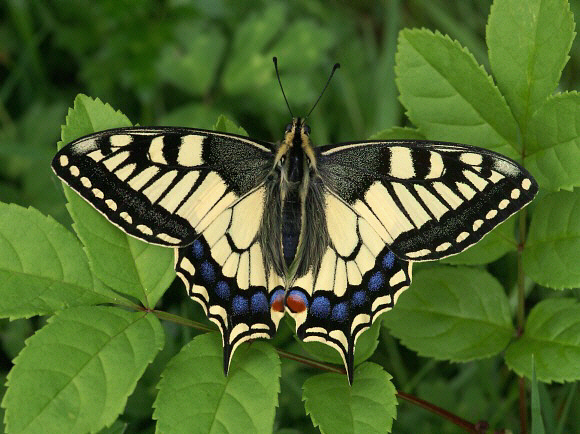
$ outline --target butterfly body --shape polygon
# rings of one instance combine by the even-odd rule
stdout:
[[[401,293],[410,285],[412,261],[439,259],[464,250],[534,198],[538,188],[534,180],[519,164],[494,152],[463,145],[423,141],[368,141],[313,147],[309,138],[310,129],[299,117],[286,127],[283,139],[278,145],[231,134],[187,128],[123,128],[100,132],[76,140],[59,151],[52,162],[55,173],[119,228],[144,241],[175,248],[175,268],[190,296],[200,304],[222,333],[225,371],[237,346],[245,340],[273,336],[285,312],[294,317],[298,337],[306,341],[320,341],[338,350],[352,382],[356,341],[381,313],[393,307]]]

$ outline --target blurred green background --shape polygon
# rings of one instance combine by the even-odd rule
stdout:
[[[484,32],[491,2],[487,0],[456,1],[452,0],[309,1],[119,0],[84,1],[68,0],[0,0],[0,201],[32,206],[66,224],[70,224],[60,184],[49,168],[67,111],[78,92],[97,97],[125,113],[136,124],[211,128],[223,113],[258,139],[278,141],[290,117],[275,77],[272,56],[278,56],[281,78],[294,114],[305,115],[319,95],[335,61],[342,63],[323,99],[310,118],[313,139],[316,144],[362,139],[393,126],[407,126],[394,79],[395,54],[398,31],[405,27],[426,27],[449,35],[468,48],[489,71]],[[375,359],[394,375],[395,386],[472,420],[486,419],[493,425],[517,426],[517,382],[498,358],[457,365],[420,358],[383,333]],[[168,336],[174,338],[146,375],[130,400],[124,418],[132,432],[153,430],[150,414],[157,376],[166,360],[191,338],[190,332],[168,324]],[[301,385],[311,373],[298,364],[284,360],[280,405],[275,428],[281,432],[315,432],[301,402]],[[27,337],[44,322],[38,319],[0,322],[0,367],[3,378]],[[400,401],[395,432],[457,432],[457,428],[416,407]],[[163,299],[160,309],[198,318],[201,310],[186,298],[181,284],[175,283]],[[578,89],[580,48],[575,44],[561,83],[562,89]],[[291,331],[283,326],[275,344],[292,351],[294,343]],[[549,392],[554,403],[565,401],[556,388]],[[580,17],[580,1],[570,0],[575,17]],[[571,414],[569,424],[580,428],[580,414]],[[578,395],[572,405],[580,406]],[[540,393],[549,393],[543,384]]]

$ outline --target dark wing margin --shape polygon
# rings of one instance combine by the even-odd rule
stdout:
[[[414,261],[433,260],[459,253],[478,241],[496,226],[529,203],[538,192],[538,185],[531,175],[517,163],[497,153],[479,148],[451,143],[422,141],[378,141],[339,144],[316,148],[318,169],[325,185],[368,222],[396,255],[402,259]]]
[[[264,180],[273,163],[272,144],[251,140],[244,137],[204,130],[168,127],[164,128],[119,128],[100,132],[80,138],[62,148],[53,159],[52,168],[60,178],[114,224],[129,234],[150,243],[175,247],[192,243],[197,234],[197,226],[206,219],[214,217]]]

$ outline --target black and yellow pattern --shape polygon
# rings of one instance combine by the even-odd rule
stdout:
[[[309,138],[310,129],[299,117],[286,127],[284,139],[279,146],[231,134],[184,128],[121,128],[88,135],[62,148],[52,161],[55,173],[122,230],[146,242],[175,247],[175,268],[192,298],[201,304],[209,318],[218,325],[223,337],[225,373],[236,347],[246,340],[273,336],[285,311],[294,317],[298,336],[305,341],[321,341],[340,351],[349,377],[352,382],[355,345],[360,334],[370,326],[379,314],[393,307],[401,293],[410,285],[412,261],[436,260],[463,251],[533,199],[539,187],[529,173],[515,162],[494,152],[463,145],[423,141],[374,141],[312,147]]]

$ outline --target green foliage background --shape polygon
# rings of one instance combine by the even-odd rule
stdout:
[[[433,403],[473,423],[485,419],[492,428],[520,430],[518,374],[535,381],[528,384],[532,429],[553,432],[580,432],[580,393],[576,389],[580,374],[580,105],[579,88],[580,48],[572,42],[580,8],[578,0],[509,0],[456,2],[450,0],[326,1],[116,1],[8,0],[0,3],[0,240],[0,316],[0,369],[11,385],[2,403],[7,431],[114,432],[250,431],[283,433],[388,430],[413,433],[461,432],[457,427],[437,415],[400,399],[395,411],[394,388]],[[357,347],[358,370],[352,390],[342,377],[278,356],[273,348],[334,362],[337,355],[295,341],[290,324],[283,321],[274,341],[255,343],[235,356],[228,380],[221,373],[219,338],[199,331],[209,325],[200,307],[187,298],[180,282],[174,281],[171,250],[146,245],[120,233],[68,189],[65,196],[49,165],[60,138],[63,144],[92,131],[133,124],[213,128],[221,114],[218,130],[237,132],[237,124],[254,137],[276,142],[289,118],[272,66],[272,55],[278,56],[283,83],[294,114],[305,114],[316,99],[335,61],[343,65],[309,121],[315,144],[370,138],[426,138],[467,143],[495,150],[523,162],[540,182],[541,192],[524,216],[510,219],[475,247],[440,264],[415,265],[414,285]],[[156,316],[145,314],[142,307],[160,311]]]

